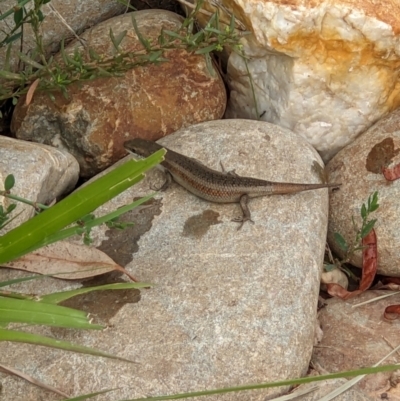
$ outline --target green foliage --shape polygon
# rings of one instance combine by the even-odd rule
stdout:
[[[295,386],[303,384],[321,381],[348,377],[348,378],[356,376],[381,372],[385,372],[394,371],[399,369],[399,365],[393,364],[395,365],[387,365],[364,368],[316,376],[309,376],[296,379],[291,379],[274,382],[236,386],[237,387],[228,387],[210,390],[204,390],[193,392],[162,396],[138,398],[122,401],[155,401],[174,400],[221,394],[250,390],[272,388],[284,386]]]
[[[0,238],[0,264],[8,262],[44,246],[69,237],[75,234],[83,234],[86,243],[90,242],[89,234],[91,229],[98,225],[114,219],[148,200],[152,195],[143,198],[104,216],[97,218],[89,214],[98,207],[141,180],[144,176],[144,172],[153,167],[161,161],[166,151],[162,149],[149,157],[138,161],[130,160],[91,183],[79,189],[61,201],[10,231]],[[6,191],[0,191],[0,195],[11,197]],[[68,228],[64,228],[78,220],[78,224]]]
[[[327,263],[324,265],[325,271],[330,271],[336,267],[341,269],[346,272],[349,276],[353,276],[351,272],[343,265],[349,262],[357,251],[363,250],[362,241],[371,231],[374,227],[377,219],[369,219],[371,213],[375,212],[379,208],[378,197],[378,192],[376,191],[368,197],[367,203],[363,203],[360,210],[361,219],[362,219],[361,227],[358,228],[353,218],[352,222],[355,234],[355,238],[350,244],[346,242],[345,238],[339,233],[334,233],[334,239],[337,245],[345,254],[343,260],[335,260],[333,264]]]
[[[161,30],[159,37],[153,42],[143,36],[139,30],[135,19],[132,14],[132,26],[143,48],[136,52],[124,51],[121,45],[127,34],[127,30],[116,34],[110,29],[109,35],[113,48],[113,55],[109,57],[98,54],[95,50],[84,46],[82,50],[75,49],[74,54],[66,53],[63,40],[60,51],[61,59],[52,57],[48,59],[41,33],[41,25],[45,17],[40,8],[51,0],[19,0],[18,5],[0,15],[1,20],[13,14],[14,25],[12,29],[0,39],[0,48],[7,46],[6,61],[0,69],[0,78],[4,78],[5,82],[0,86],[0,101],[10,98],[17,100],[19,96],[26,94],[32,83],[39,79],[37,90],[51,91],[56,90],[61,91],[67,98],[67,88],[71,83],[87,81],[100,77],[119,76],[129,69],[150,63],[159,63],[168,61],[168,52],[175,49],[185,49],[196,54],[204,54],[210,71],[213,71],[210,53],[214,51],[220,52],[226,46],[244,57],[239,41],[241,36],[249,32],[238,32],[235,28],[237,24],[233,15],[228,26],[221,26],[218,11],[212,15],[204,28],[195,32],[195,17],[201,10],[203,1],[197,2],[196,7],[183,22],[180,28],[175,31]],[[34,35],[36,46],[29,54],[19,53],[20,63],[25,66],[23,70],[16,72],[12,71],[9,63],[12,46],[20,46],[17,42],[22,40],[25,23],[30,25]],[[30,9],[25,6],[32,1],[34,6]]]
[[[57,327],[80,329],[101,329],[104,327],[92,323],[85,312],[58,305],[61,302],[71,298],[77,295],[94,291],[105,290],[137,289],[151,287],[150,283],[119,283],[93,287],[87,287],[74,290],[55,293],[39,297],[7,291],[0,291],[0,341],[7,341],[28,343],[36,345],[42,345],[55,348],[121,360],[131,362],[132,361],[99,351],[91,348],[73,344],[66,341],[62,341],[43,336],[25,332],[21,330],[15,329],[15,324],[42,325]],[[19,282],[29,280],[42,278],[45,276],[36,276],[22,279],[18,279],[7,283],[0,283],[0,288]],[[4,328],[10,323],[14,324],[14,330]]]

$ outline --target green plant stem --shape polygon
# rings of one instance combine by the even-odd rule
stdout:
[[[38,208],[44,210],[48,209],[50,206],[45,205],[40,203],[34,202],[28,200],[15,195],[9,194],[8,191],[4,191],[0,190],[0,196],[1,196],[29,205],[33,207],[37,210]]]

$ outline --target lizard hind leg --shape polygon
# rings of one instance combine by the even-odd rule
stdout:
[[[245,194],[241,196],[239,203],[241,207],[242,211],[242,216],[231,220],[235,222],[241,223],[237,230],[240,230],[245,222],[248,221],[254,224],[254,222],[251,218],[251,213],[248,207],[249,195]]]

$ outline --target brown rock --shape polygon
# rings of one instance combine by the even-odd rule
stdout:
[[[225,110],[226,95],[223,83],[218,73],[211,75],[207,68],[204,56],[191,54],[182,49],[172,49],[164,55],[170,61],[157,64],[138,66],[126,72],[120,77],[101,78],[80,84],[73,84],[68,87],[69,100],[60,93],[54,93],[54,103],[46,93],[35,94],[32,104],[25,106],[25,99],[21,98],[15,110],[11,128],[18,138],[37,141],[66,149],[76,157],[81,167],[81,175],[86,177],[91,176],[112,164],[126,154],[122,146],[126,139],[140,136],[154,141],[180,128],[199,122],[220,118]],[[115,51],[109,36],[110,28],[116,37],[122,30],[127,30],[127,34],[120,44],[123,51],[142,51],[143,47],[138,40],[132,26],[131,13],[111,19],[86,32],[82,36],[86,43],[100,55],[107,57],[112,55]],[[170,12],[161,10],[146,10],[134,13],[140,31],[145,38],[156,41],[161,28],[175,30],[181,25],[182,17]],[[70,54],[81,45],[76,42],[66,49]]]

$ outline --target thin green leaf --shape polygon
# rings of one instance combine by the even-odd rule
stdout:
[[[109,389],[97,392],[79,396],[62,400],[63,401],[83,401],[87,399],[95,397],[98,395],[107,393],[113,391],[117,390],[118,388],[114,389]]]
[[[180,35],[176,32],[168,30],[164,30],[164,33],[169,36],[175,38],[182,40],[182,41],[186,39]]]
[[[65,42],[64,37],[61,41],[60,46],[60,52],[65,65],[68,65],[68,60],[66,56],[65,49]]]
[[[39,70],[44,68],[44,66],[37,62],[31,59],[31,58],[20,52],[18,54],[20,59],[27,64],[28,64],[34,67],[35,68],[39,69]]]
[[[204,0],[200,0],[196,2],[196,5],[194,9],[191,14],[190,13],[189,19],[193,19],[194,16],[199,12],[202,7],[204,3]]]
[[[23,17],[23,8],[21,7],[16,7],[18,6],[14,7],[14,21],[16,26],[18,26],[22,23]]]
[[[37,12],[38,19],[40,23],[44,21],[43,20],[45,19],[43,12],[39,9]],[[48,0],[50,1],[52,0]]]
[[[8,80],[12,80],[23,81],[24,79],[24,77],[18,74],[3,70],[0,70],[0,78],[4,78]]]
[[[9,43],[7,47],[5,58],[4,65],[4,70],[9,71],[10,71],[10,60],[12,45],[12,43]]]
[[[0,21],[6,18],[10,15],[14,13],[14,9],[12,8],[11,8],[5,12],[4,13],[0,15]],[[18,2],[18,6],[22,8],[24,6],[32,0],[19,0]]]
[[[99,75],[99,76],[104,77],[112,77],[113,75],[113,74],[104,69],[100,67],[97,68]]]
[[[6,191],[8,191],[12,189],[14,187],[15,183],[15,177],[11,174],[9,174],[6,178],[4,183],[4,187]]]
[[[0,341],[6,341],[27,343],[32,344],[45,346],[70,351],[114,359],[132,363],[136,362],[123,358],[119,357],[96,350],[91,348],[73,344],[67,341],[55,340],[55,339],[39,335],[32,334],[14,330],[0,329]]]
[[[349,247],[346,241],[342,235],[340,233],[336,232],[334,234],[334,238],[336,243],[339,247],[342,250],[346,252],[348,251]]]
[[[33,280],[41,278],[48,277],[47,275],[39,275],[35,276],[32,276],[21,278],[9,280],[1,282],[0,283],[0,288],[3,287],[9,286],[13,284],[16,284],[21,282]]]
[[[379,208],[378,199],[378,193],[379,192],[375,191],[372,196],[372,200],[371,197],[368,200],[369,212],[371,213]]]
[[[87,223],[86,228],[92,228],[100,225],[118,217],[123,214],[137,207],[148,200],[154,196],[154,194],[152,194],[135,201],[132,203],[119,208],[115,211],[108,214],[95,219]],[[36,245],[28,250],[27,249],[27,253],[33,252],[35,250],[58,241],[63,240],[70,237],[75,234],[80,235],[84,232],[83,228],[79,226],[73,226],[55,233],[42,241],[35,244]],[[141,178],[137,178],[137,182],[139,182]]]
[[[374,212],[375,211],[379,208],[379,204],[372,204],[370,207],[370,213]]]
[[[23,255],[36,244],[44,240],[68,225],[79,219],[83,216],[91,212],[104,203],[125,190],[142,178],[145,171],[153,167],[163,160],[164,150],[160,150],[147,158],[138,161],[134,160],[130,160],[92,183],[84,187],[79,189],[55,205],[0,237],[0,264],[5,263]]]
[[[204,55],[205,57],[206,64],[208,71],[210,75],[210,76],[215,77],[217,75],[213,64],[212,59],[209,53],[208,53]]]
[[[119,50],[119,47],[122,40],[123,40],[127,33],[127,30],[125,30],[121,32],[115,37],[113,32],[111,27],[110,30],[110,38],[116,50]]]
[[[137,398],[123,401],[157,401],[172,400],[197,397],[209,395],[222,394],[247,390],[252,390],[285,386],[291,386],[319,381],[330,380],[340,378],[352,377],[364,374],[369,374],[381,372],[395,371],[400,369],[400,365],[395,364],[393,365],[386,365],[375,367],[364,368],[342,372],[328,374],[324,375],[307,377],[286,380],[269,383],[254,384],[231,387],[186,393],[182,393],[171,395],[141,398]]]
[[[85,312],[61,306],[44,303],[40,303],[29,299],[19,299],[0,297],[0,322],[10,323],[14,322],[32,324],[45,325],[57,327],[88,329],[101,329],[102,326],[90,323]]]
[[[361,235],[361,238],[365,238],[370,232],[373,228],[377,220],[375,219],[369,221],[362,227],[360,235]]]
[[[9,10],[5,12],[0,15],[0,21],[6,18],[10,15],[14,13],[14,12],[13,8],[10,8]]]
[[[162,28],[160,34],[158,38],[158,43],[163,47],[165,45],[166,41],[164,33],[164,28]]]
[[[41,297],[40,302],[51,304],[57,304],[61,302],[71,298],[77,295],[83,294],[95,291],[111,290],[134,289],[147,288],[152,286],[152,284],[146,283],[119,283],[109,284],[93,287],[89,287],[81,288],[73,290],[49,294]]]
[[[132,24],[136,34],[143,47],[148,51],[152,51],[151,50],[150,42],[145,38],[143,36],[140,32],[138,28],[136,20],[132,14],[131,20],[132,18]]]
[[[195,50],[195,54],[208,54],[216,49],[219,45],[220,44],[216,43],[215,44],[205,47],[196,51]]]
[[[10,204],[7,208],[7,213],[11,213],[17,206],[16,204]]]
[[[164,53],[163,52],[162,50],[157,50],[159,51],[151,52],[149,55],[149,61],[153,63],[157,61],[159,61],[160,56]]]
[[[7,38],[4,42],[5,45],[10,44],[16,41],[21,38],[22,34],[22,32],[18,32],[14,34]]]
[[[3,224],[0,224],[0,228],[2,229],[12,222],[14,220],[23,212],[21,211],[10,219],[5,222],[3,220]],[[10,209],[12,205],[15,209],[16,205],[17,204],[12,204],[7,208]],[[7,209],[7,213],[11,213],[8,211]]]
[[[228,33],[230,33],[230,34],[234,32],[235,28],[235,15],[232,13],[229,26],[229,30]]]
[[[97,60],[97,61],[101,59],[99,55],[96,53],[94,49],[90,48],[89,49],[89,54],[91,61]]]
[[[365,205],[363,202],[361,209],[361,215],[362,219],[365,219],[367,216],[367,210]]]
[[[221,36],[225,35],[225,33],[219,30],[212,27],[206,27],[205,26],[204,31],[209,33],[213,33],[217,35],[223,35]]]
[[[191,42],[196,43],[194,44],[199,44],[204,41],[204,31],[200,31],[196,33],[196,34],[191,37]]]
[[[204,29],[204,30],[208,31],[206,30],[216,29],[214,28],[212,27],[216,27],[217,22],[218,24],[217,12],[213,13]],[[214,30],[217,32],[215,33],[223,33],[218,29]]]
[[[327,273],[328,272],[332,271],[336,269],[336,265],[332,264],[324,264],[324,269]]]

